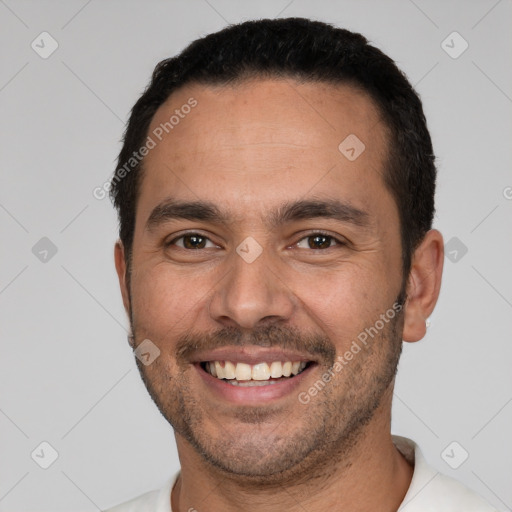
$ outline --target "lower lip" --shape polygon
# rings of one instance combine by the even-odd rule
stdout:
[[[239,405],[256,404],[277,400],[290,395],[295,391],[317,364],[312,363],[299,374],[290,378],[285,378],[272,384],[261,386],[238,386],[230,384],[228,381],[219,379],[211,375],[198,364],[194,365],[207,387],[216,395],[225,400]]]

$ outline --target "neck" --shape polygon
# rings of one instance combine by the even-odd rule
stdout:
[[[354,512],[369,512],[377,509],[383,512],[395,512],[399,507],[410,485],[413,469],[393,445],[390,430],[390,418],[391,400],[389,396],[389,400],[384,400],[371,422],[361,432],[350,454],[340,453],[333,457],[327,471],[319,467],[309,468],[310,479],[291,484],[289,479],[281,486],[274,485],[270,488],[248,485],[246,480],[242,482],[235,476],[226,474],[206,463],[197,453],[191,445],[180,436],[176,435],[182,469],[172,494],[172,512],[200,512],[206,510],[210,512],[235,512],[241,509],[253,512],[280,512],[284,509],[292,512],[336,510],[348,509]]]

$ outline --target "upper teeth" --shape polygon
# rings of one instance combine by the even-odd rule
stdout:
[[[270,365],[264,362],[253,365],[239,362],[235,363],[228,361],[212,361],[206,363],[206,370],[212,375],[220,379],[237,380],[268,380],[271,378],[289,377],[291,374],[296,375],[306,367],[307,362],[297,362],[285,361],[287,362],[273,361]]]

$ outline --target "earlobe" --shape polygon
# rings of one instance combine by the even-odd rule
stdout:
[[[414,252],[407,287],[407,298],[405,309],[403,336],[404,341],[413,342],[421,340],[426,335],[426,323],[434,308],[438,299],[440,290],[444,260],[444,248],[442,234],[436,230],[430,230],[425,236],[421,243]]]
[[[130,308],[130,298],[126,276],[126,266],[125,253],[124,248],[122,243],[119,239],[115,244],[114,255],[115,265],[118,278],[123,301],[124,306],[127,313],[129,316]]]

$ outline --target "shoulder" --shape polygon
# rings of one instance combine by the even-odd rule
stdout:
[[[393,435],[393,441],[398,450],[414,465],[414,474],[409,488],[399,509],[400,512],[417,512],[421,511],[452,512],[463,510],[467,512],[497,512],[494,508],[475,492],[456,480],[441,473],[427,463],[417,444],[409,439]]]
[[[170,502],[171,491],[179,474],[179,471],[171,479],[167,480],[164,486],[160,489],[151,491],[125,502],[103,511],[104,512],[172,512]]]
[[[432,479],[428,487],[430,487],[425,494],[424,500],[421,496],[418,496],[418,504],[428,504],[433,510],[444,511],[454,511],[463,510],[466,512],[498,512],[479,495],[458,481],[452,478],[437,472]]]

